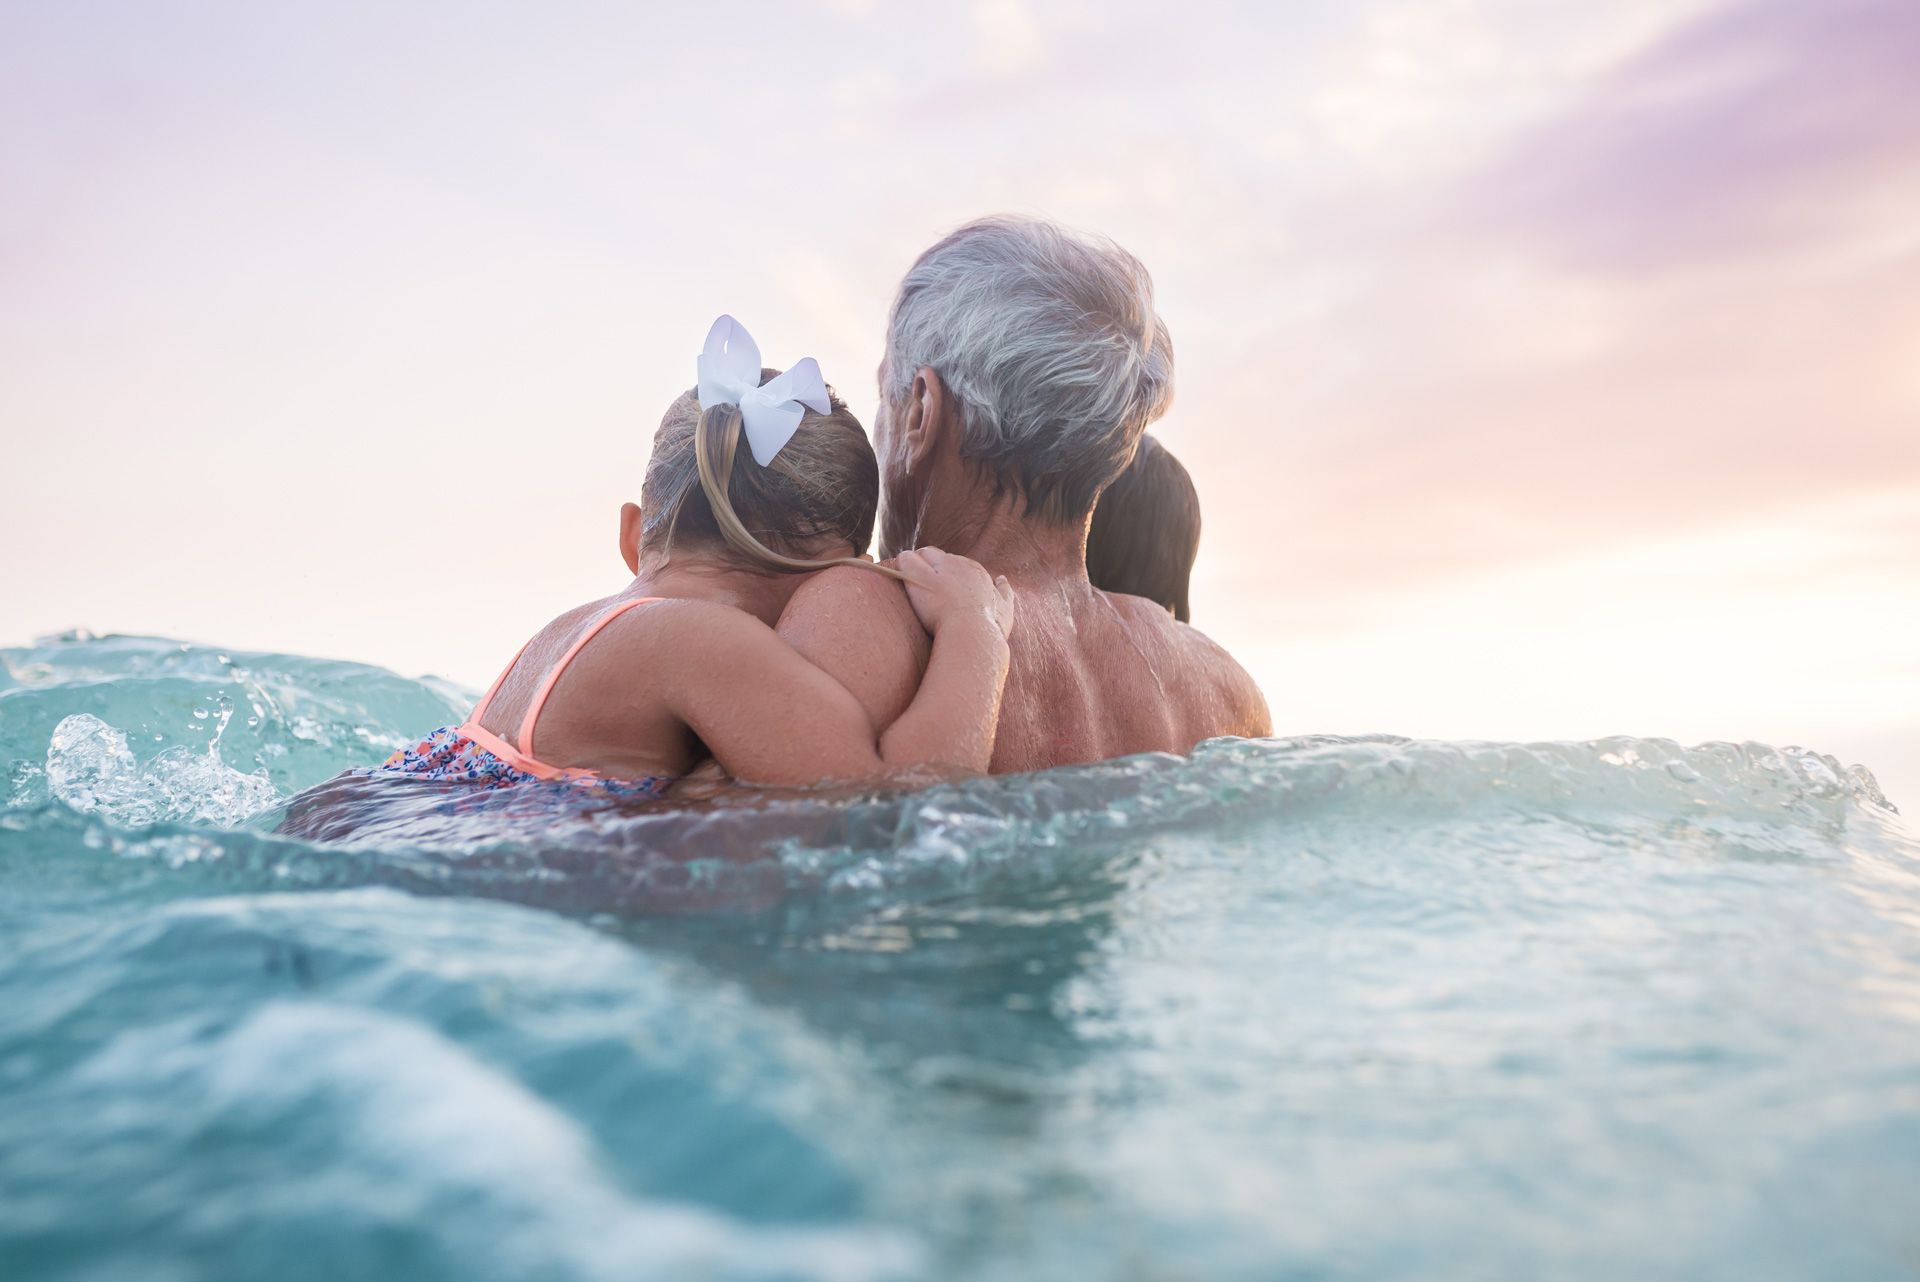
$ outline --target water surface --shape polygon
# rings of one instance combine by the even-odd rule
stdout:
[[[0,1258],[8,1279],[638,1279],[1905,1278],[1920,1270],[1920,845],[1866,776],[1812,751],[1630,739],[1530,745],[1315,738],[1206,744],[1189,760],[1157,756],[962,785],[681,813],[587,803],[566,814],[445,789],[354,785],[302,839],[277,833],[295,793],[461,715],[472,692],[350,664],[139,639],[67,637],[0,654]]]

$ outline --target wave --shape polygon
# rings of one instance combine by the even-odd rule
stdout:
[[[0,762],[8,763],[0,805],[19,806],[54,800],[124,825],[169,821],[235,826],[300,789],[351,766],[378,761],[419,732],[463,715],[475,696],[452,683],[432,678],[409,680],[372,665],[216,648],[152,637],[91,635],[76,631],[0,652]]]
[[[0,654],[15,685],[0,692],[0,751],[12,755],[11,827],[89,832],[81,817],[106,821],[100,843],[124,856],[196,863],[247,884],[333,886],[378,883],[425,891],[495,895],[568,912],[636,915],[762,906],[789,894],[819,892],[851,902],[1016,881],[1041,884],[1100,862],[1115,844],[1198,826],[1225,835],[1245,826],[1343,816],[1370,827],[1444,814],[1524,823],[1549,819],[1721,853],[1821,857],[1851,816],[1895,814],[1868,770],[1804,748],[1632,738],[1527,744],[1424,741],[1388,736],[1209,741],[1184,758],[1164,754],[902,791],[750,792],[695,806],[586,797],[542,789],[481,790],[396,777],[323,776],[380,760],[392,747],[464,714],[465,693],[442,682],[412,681],[363,665],[216,650],[157,639],[71,636]]]
[[[470,692],[350,664],[77,634],[0,654],[0,1082],[0,1254],[20,1277],[139,1276],[1054,1278],[1343,1276],[1902,1276],[1920,1137],[1920,845],[1865,771],[1804,748],[1630,738],[1526,745],[1321,736],[1205,743],[1188,758],[1160,755],[923,788],[733,794],[693,807],[339,775],[464,712]]]

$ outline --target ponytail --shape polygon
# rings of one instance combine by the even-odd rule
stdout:
[[[854,557],[813,560],[793,558],[774,551],[761,543],[739,518],[729,497],[735,464],[743,434],[741,411],[737,405],[719,404],[700,411],[693,442],[698,479],[722,539],[733,551],[758,567],[780,573],[805,573],[841,565],[855,566],[906,582],[906,576],[888,567]],[[788,474],[777,455],[768,468]]]

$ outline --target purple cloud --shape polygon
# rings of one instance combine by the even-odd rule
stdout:
[[[1903,167],[1911,174],[1920,158],[1920,5],[1912,0],[1761,0],[1718,10],[1608,76],[1570,111],[1533,133],[1476,185],[1476,218],[1545,238],[1573,258],[1600,267],[1656,267],[1691,258],[1770,248],[1828,226],[1841,199]]]

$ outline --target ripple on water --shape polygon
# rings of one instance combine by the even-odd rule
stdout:
[[[773,797],[694,810],[359,780],[312,786],[460,713],[460,695],[353,666],[141,640],[77,638],[4,653],[0,757],[12,761],[0,846],[0,1252],[14,1277],[813,1277],[1900,1278],[1920,1272],[1920,847],[1865,772],[1806,749],[1634,739],[1524,745],[1319,737],[1248,743],[914,791]]]

